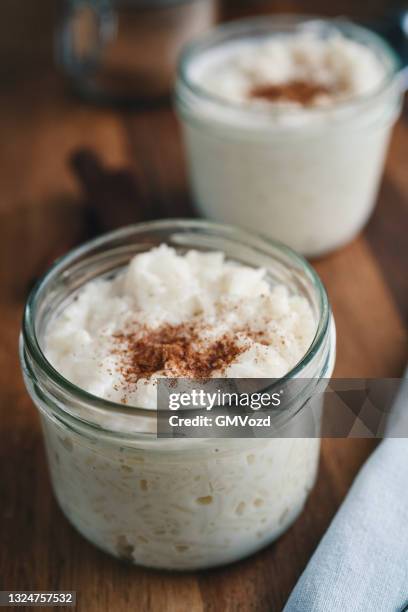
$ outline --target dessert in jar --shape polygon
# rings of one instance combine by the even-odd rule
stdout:
[[[293,16],[258,18],[235,22],[216,28],[185,49],[180,62],[176,90],[176,102],[183,129],[190,169],[193,194],[198,210],[206,217],[222,222],[233,223],[282,241],[306,256],[317,256],[345,244],[359,232],[373,209],[392,127],[399,114],[402,98],[402,87],[396,56],[384,41],[372,32],[344,20],[326,20]]]
[[[156,434],[156,383],[158,377],[278,378],[328,378],[332,374],[335,352],[334,324],[324,288],[310,266],[288,248],[236,229],[198,221],[170,221],[133,226],[107,235],[76,249],[55,265],[38,284],[27,302],[21,341],[21,357],[26,386],[40,412],[55,495],[65,515],[86,538],[113,555],[148,567],[188,570],[229,563],[252,553],[277,538],[298,516],[315,481],[319,454],[318,421],[314,434],[297,429],[297,436],[259,439],[161,439]],[[295,399],[294,414],[310,410],[308,391],[304,389]]]

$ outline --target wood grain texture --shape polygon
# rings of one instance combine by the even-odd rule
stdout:
[[[16,86],[15,82],[0,100],[0,265],[0,322],[1,328],[0,363],[0,589],[71,589],[77,591],[79,612],[139,611],[144,612],[279,612],[351,484],[356,473],[376,443],[368,440],[324,440],[318,481],[298,522],[274,544],[251,558],[222,569],[182,575],[150,571],[123,565],[94,548],[76,533],[63,516],[52,497],[37,415],[24,389],[19,370],[17,345],[23,301],[32,278],[42,269],[50,253],[60,252],[82,239],[83,199],[67,161],[73,150],[86,146],[96,151],[110,168],[131,168],[139,185],[140,196],[151,217],[193,215],[187,187],[186,170],[177,122],[170,109],[164,107],[132,114],[93,108],[67,96],[60,79],[46,70],[39,79],[28,76]],[[326,284],[334,310],[338,333],[338,356],[336,370],[337,376],[399,376],[407,360],[406,316],[408,303],[406,266],[408,257],[407,224],[408,180],[406,172],[406,152],[408,145],[408,128],[404,117],[395,131],[377,209],[365,233],[341,251],[313,263]]]

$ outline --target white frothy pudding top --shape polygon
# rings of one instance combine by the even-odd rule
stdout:
[[[254,269],[226,259],[221,252],[203,253],[192,250],[182,255],[164,244],[147,252],[135,256],[124,271],[109,279],[95,279],[84,285],[75,298],[49,324],[45,339],[45,354],[53,366],[67,379],[81,388],[101,398],[144,408],[156,408],[156,378],[161,377],[179,377],[208,378],[212,377],[273,378],[282,377],[302,359],[313,341],[317,325],[311,306],[304,296],[291,294],[286,286],[269,282],[265,269]]]
[[[372,93],[380,86],[385,76],[385,66],[372,49],[365,45],[347,38],[339,32],[323,38],[311,31],[297,34],[278,34],[255,41],[243,39],[237,42],[227,42],[215,49],[207,51],[191,63],[190,78],[211,94],[230,102],[254,106],[262,106],[325,107],[334,106],[339,102]]]

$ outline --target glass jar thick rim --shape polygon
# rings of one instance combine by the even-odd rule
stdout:
[[[151,230],[193,230],[205,229],[223,232],[245,244],[252,243],[273,247],[299,266],[310,280],[317,293],[320,312],[320,317],[314,338],[308,350],[300,361],[283,377],[270,387],[268,391],[299,375],[312,360],[323,344],[330,327],[330,317],[331,311],[325,287],[316,272],[307,260],[287,246],[256,233],[232,226],[194,219],[167,219],[130,225],[108,233],[89,241],[73,249],[55,261],[37,282],[28,296],[23,313],[22,330],[23,347],[40,370],[58,388],[71,395],[77,400],[102,411],[131,414],[139,416],[156,418],[157,411],[118,403],[96,396],[71,382],[55,369],[46,357],[40,345],[36,330],[36,318],[39,294],[60,272],[94,249],[102,247],[108,243],[132,235],[136,231],[140,233]],[[69,418],[76,418],[69,412]]]
[[[326,116],[338,110],[357,108],[361,108],[375,100],[395,84],[402,67],[400,59],[388,43],[378,34],[345,18],[327,18],[316,15],[286,14],[279,15],[255,17],[236,20],[217,26],[185,46],[179,59],[177,72],[178,76],[175,93],[176,100],[182,105],[183,89],[189,94],[201,100],[211,103],[221,109],[240,113],[244,116],[259,117],[271,117],[271,109],[255,106],[244,106],[240,103],[228,100],[210,92],[189,77],[189,68],[192,62],[201,54],[218,45],[222,45],[230,37],[248,37],[258,30],[264,34],[284,33],[289,28],[317,26],[322,26],[331,28],[339,33],[347,34],[356,40],[360,40],[366,43],[370,42],[372,47],[378,49],[389,61],[388,69],[382,81],[376,89],[366,94],[339,101],[332,107],[312,107],[307,109],[311,116]],[[295,116],[303,111],[292,106],[288,106],[278,110],[280,115]]]

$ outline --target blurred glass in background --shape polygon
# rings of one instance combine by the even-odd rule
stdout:
[[[173,84],[177,59],[180,51],[184,44],[212,26],[217,18],[216,0],[64,0],[57,41],[58,59],[64,68],[76,90],[85,97],[104,102],[129,103],[163,97],[170,93]]]

